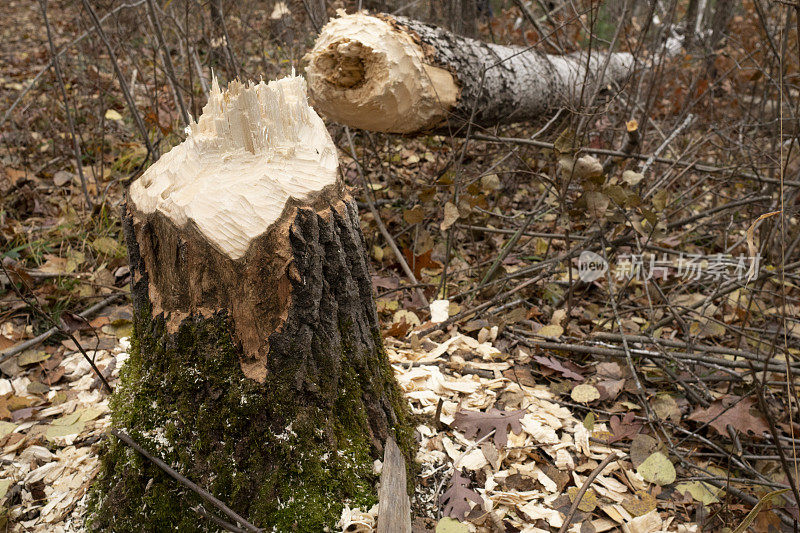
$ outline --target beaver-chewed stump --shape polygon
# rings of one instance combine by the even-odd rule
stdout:
[[[222,92],[216,84],[199,120],[188,128],[188,138],[156,162],[129,189],[124,219],[132,277],[134,325],[131,353],[112,401],[114,425],[251,522],[270,531],[320,531],[335,524],[344,505],[368,507],[377,502],[373,461],[381,456],[387,437],[394,436],[410,465],[414,438],[404,403],[382,345],[367,260],[355,204],[339,178],[336,150],[322,120],[307,104],[305,80],[291,77],[267,84],[232,83]],[[90,502],[91,522],[95,529],[125,531],[214,530],[218,527],[194,510],[202,501],[122,442],[110,436]]]

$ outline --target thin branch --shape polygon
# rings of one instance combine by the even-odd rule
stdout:
[[[580,504],[583,497],[597,476],[613,461],[617,459],[616,453],[612,452],[594,469],[585,481],[576,495],[568,512],[559,530],[559,533],[565,533],[571,524],[575,514]]]
[[[79,138],[76,133],[75,124],[72,115],[58,58],[52,36],[51,28],[47,14],[47,0],[40,0],[40,5],[46,29],[50,52],[56,76],[64,104],[65,112],[72,141],[76,167],[81,184],[81,188],[89,210],[92,211],[94,207],[94,203],[89,194],[86,183],[86,179],[83,171],[81,150]]]
[[[191,121],[182,97],[180,90],[180,86],[177,80],[169,51],[165,43],[161,26],[160,20],[155,11],[153,0],[147,0],[148,9],[155,31],[157,39],[163,55],[166,73],[174,94],[185,125],[189,125]]]
[[[12,289],[22,301],[46,320],[51,323],[61,333],[70,338],[74,343],[101,382],[108,393],[112,395],[113,391],[106,378],[96,366],[93,358],[90,358],[77,339],[73,336],[71,332],[65,328],[48,313],[37,303],[28,299],[17,287],[13,280],[10,285]],[[0,260],[0,268],[2,268],[3,274],[10,280],[12,280],[11,276],[5,265]],[[30,290],[22,281],[23,286]]]
[[[88,0],[81,0],[84,6],[93,22],[96,32],[103,42],[109,55],[120,86],[130,111],[133,116],[138,129],[148,150],[148,155],[154,154],[155,151],[149,138],[147,131],[122,73],[112,46],[102,28],[101,23],[96,13]]]
[[[691,162],[661,157],[654,157],[654,162],[683,167],[691,166],[697,171],[712,173],[725,173],[729,172],[736,176],[766,183],[781,184],[781,179],[762,177],[751,173],[739,171],[732,167],[719,167],[704,163]],[[529,145],[554,150],[554,143],[523,138],[507,137],[473,133],[471,138],[482,141]],[[646,154],[627,154],[621,151],[585,146],[580,148],[580,152],[603,155],[628,158],[646,161],[652,156]],[[785,186],[800,187],[800,181],[784,180]]]
[[[0,352],[0,363],[11,357],[43,342],[59,331],[59,327],[53,327],[38,336],[23,342],[17,345]],[[122,296],[122,293],[116,293],[89,307],[76,315],[83,319],[87,319],[100,310],[104,308],[117,299]]]
[[[35,87],[38,82],[42,77],[53,65],[54,59],[61,56],[69,49],[80,42],[94,32],[93,28],[83,33],[78,37],[63,47],[57,52],[55,56],[51,58],[49,63],[43,67],[25,88],[17,97],[12,104],[6,111],[3,117],[0,121],[0,127],[6,122],[13,111],[26,94]],[[119,5],[101,18],[100,21],[102,23],[109,17],[123,9],[137,7],[146,1],[144,0],[139,0],[135,2]]]
[[[153,456],[126,434],[119,430],[112,429],[110,433],[138,452],[146,458],[155,464],[166,473],[181,484],[192,491],[209,504],[213,506],[230,518],[241,525],[248,531],[252,533],[261,533],[262,530],[253,525],[207,491],[173,469],[167,464],[159,458]]]
[[[381,233],[387,242],[403,270],[413,285],[420,285],[415,276],[383,222],[370,194],[370,188],[363,171],[362,166],[357,156],[349,127],[344,126],[352,157],[356,164],[357,170],[362,182],[366,199],[371,213]],[[421,289],[417,288],[416,290],[419,297],[425,306],[429,307],[429,302]]]

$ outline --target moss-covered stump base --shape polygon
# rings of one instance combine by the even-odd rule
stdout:
[[[255,524],[278,531],[320,531],[338,521],[343,503],[368,507],[376,502],[372,465],[375,455],[363,431],[364,413],[353,407],[361,404],[356,396],[360,388],[356,374],[346,375],[334,407],[336,417],[320,409],[306,409],[287,422],[296,410],[292,397],[268,381],[264,386],[244,377],[239,367],[237,351],[231,340],[229,322],[222,313],[210,319],[186,318],[176,335],[166,335],[164,319],[137,319],[137,338],[123,372],[122,384],[113,399],[114,425],[125,429],[137,442],[207,490]],[[125,444],[112,437],[103,449],[102,470],[95,485],[92,504],[92,527],[106,531],[216,530],[215,526],[190,509],[202,501]]]

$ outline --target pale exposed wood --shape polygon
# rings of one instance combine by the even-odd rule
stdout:
[[[421,47],[411,34],[397,30],[386,20],[360,13],[331,20],[322,30],[312,51],[304,58],[310,63],[306,69],[315,107],[331,118],[344,124],[368,130],[408,133],[427,128],[431,124],[442,122],[457,101],[458,91],[455,81],[449,72],[428,62]]]
[[[194,225],[210,244],[232,259],[239,259],[245,255],[252,240],[265,232],[280,216],[290,198],[304,200],[336,182],[338,163],[336,149],[321,119],[307,104],[305,81],[299,77],[288,77],[271,83],[247,84],[233,81],[223,93],[215,79],[210,97],[200,118],[188,127],[188,138],[161,158],[131,185],[129,197],[133,207],[146,216],[159,211],[179,227]]]
[[[385,445],[379,500],[377,533],[411,533],[411,514],[410,501],[407,491],[406,466],[404,458],[394,439],[389,437]]]

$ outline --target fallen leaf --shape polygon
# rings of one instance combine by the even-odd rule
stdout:
[[[630,186],[634,186],[641,182],[644,177],[643,174],[635,172],[630,170],[625,170],[622,175],[622,180]]]
[[[398,322],[393,322],[391,326],[386,331],[385,335],[388,337],[393,337],[399,339],[403,338],[413,326],[404,320],[402,320]]]
[[[552,357],[534,356],[533,359],[541,365],[557,372],[561,373],[564,377],[578,381],[583,381],[585,377],[568,368],[557,359]]]
[[[0,481],[0,502],[4,498],[10,487],[12,483],[12,479],[3,479],[1,480]]]
[[[646,481],[659,485],[668,485],[674,482],[676,478],[676,471],[674,466],[667,456],[660,452],[657,452],[650,455],[636,470],[642,477]]]
[[[79,434],[83,430],[85,426],[84,422],[78,422],[68,425],[62,425],[52,424],[48,426],[45,435],[46,439],[52,442],[61,437],[66,437]]]
[[[51,355],[41,350],[30,349],[25,351],[18,355],[17,363],[21,366],[25,366],[34,364],[48,359]]]
[[[558,339],[564,334],[564,329],[560,325],[554,324],[550,324],[544,326],[537,331],[535,334],[542,337]]]
[[[9,408],[7,404],[7,397],[0,397],[0,420],[10,420],[12,416]]]
[[[606,400],[613,400],[620,394],[625,384],[625,379],[619,379],[617,380],[601,380],[595,384],[601,395],[601,399]]]
[[[613,438],[609,439],[609,444],[627,438],[631,438],[635,435],[638,434],[642,427],[642,424],[634,422],[635,413],[629,412],[621,419],[617,416],[612,416],[609,422],[609,425],[613,434]]]
[[[572,389],[570,396],[573,401],[580,403],[589,403],[600,398],[600,393],[597,388],[592,385],[586,384],[580,384]]]
[[[433,249],[430,249],[419,255],[413,254],[411,250],[407,248],[403,248],[403,255],[408,265],[411,269],[418,280],[421,276],[421,272],[423,268],[440,268],[442,265],[438,262],[431,259]]]
[[[635,518],[622,526],[623,533],[653,533],[661,530],[663,521],[656,510],[654,510],[649,513]]]
[[[446,516],[454,518],[463,519],[471,508],[469,502],[471,501],[479,505],[483,505],[483,500],[480,495],[468,487],[470,480],[462,476],[461,472],[456,470],[451,478],[449,488],[442,495],[440,499],[440,504],[442,507],[442,513]]]
[[[633,437],[630,449],[630,458],[634,468],[638,468],[645,460],[658,450],[659,445],[659,441],[652,437],[643,433],[639,433]]]
[[[590,190],[586,192],[584,196],[586,201],[587,211],[590,217],[597,219],[603,218],[610,203],[609,197],[605,194],[599,191]]]
[[[581,180],[595,179],[601,177],[603,174],[603,168],[601,163],[594,157],[590,155],[584,155],[576,160],[572,170],[575,177]]]
[[[0,421],[0,441],[10,434],[16,429],[17,425],[9,422]]]
[[[106,255],[115,257],[122,254],[122,248],[116,240],[109,237],[99,237],[92,242],[92,247],[99,253]]]
[[[623,500],[622,505],[630,514],[636,517],[644,515],[656,509],[657,505],[657,498],[645,490],[638,490],[636,493],[636,497]]]
[[[105,113],[104,117],[108,120],[112,120],[119,121],[123,118],[121,114],[120,113],[113,109],[108,109]]]
[[[421,205],[416,205],[415,207],[409,210],[405,210],[403,213],[403,217],[406,223],[411,224],[415,224],[423,222],[424,218],[424,214],[423,209]]]
[[[687,493],[696,501],[701,502],[706,505],[710,505],[719,501],[717,496],[722,489],[701,481],[694,481],[692,482],[686,482],[677,484],[675,488],[677,492],[682,494]]]
[[[481,186],[484,191],[490,192],[501,188],[501,184],[498,176],[495,173],[486,175],[481,178]]]
[[[765,219],[782,213],[782,211],[774,211],[760,215],[749,227],[746,232],[746,240],[748,248],[748,253],[751,258],[758,257],[758,246],[754,243],[755,235],[755,230],[761,221]],[[756,261],[752,261],[747,276],[747,282],[751,281],[756,278],[758,274],[755,267]]]
[[[455,414],[452,426],[457,429],[464,432],[465,438],[479,440],[494,430],[494,443],[499,448],[503,448],[507,442],[509,425],[514,434],[521,434],[522,428],[520,421],[525,414],[525,410],[508,411],[501,411],[495,408],[491,408],[486,412],[460,410]]]
[[[757,401],[752,398],[745,398],[740,400],[738,396],[729,396],[711,404],[708,408],[699,408],[688,417],[687,419],[703,423],[707,423],[722,436],[729,437],[727,428],[729,424],[736,430],[747,433],[751,433],[757,437],[762,437],[763,433],[768,432],[769,428],[765,420],[759,415],[752,414],[751,409]]]
[[[585,417],[583,421],[584,426],[588,431],[593,432],[596,421],[596,417],[594,413],[590,411]]]
[[[64,275],[67,271],[67,259],[49,254],[44,256],[46,262],[39,267],[38,271],[44,273],[58,275]]]
[[[63,170],[58,170],[53,176],[53,182],[55,186],[60,187],[68,183],[72,182],[76,175],[70,172]]]
[[[469,526],[452,518],[447,517],[443,517],[437,524],[435,531],[435,533],[469,533]]]
[[[593,512],[597,506],[598,501],[596,492],[590,488],[585,492],[578,505],[578,509],[585,512]],[[571,502],[574,502],[577,495],[580,489],[579,487],[570,487],[567,492]]]
[[[665,420],[670,419],[675,422],[679,422],[681,418],[681,413],[676,401],[673,397],[666,393],[660,393],[650,400],[653,410],[660,418]]]
[[[444,209],[444,215],[443,220],[440,226],[440,230],[444,231],[448,230],[458,219],[460,215],[457,206],[450,202],[446,202]]]

